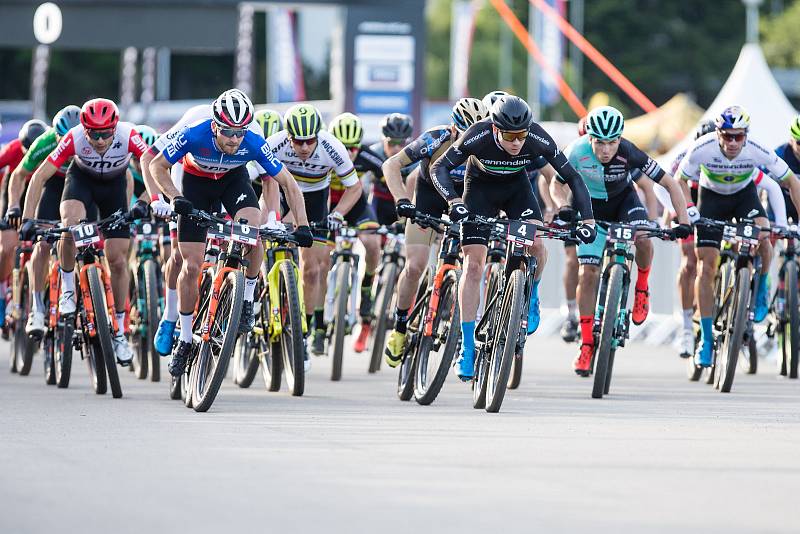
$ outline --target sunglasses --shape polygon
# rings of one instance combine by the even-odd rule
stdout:
[[[525,140],[528,135],[528,130],[517,132],[510,132],[501,130],[500,132],[502,139],[508,142],[512,142],[516,140]]]
[[[747,134],[743,133],[734,134],[726,133],[721,133],[723,140],[730,142],[739,142],[743,141]]]
[[[407,144],[407,138],[388,138],[387,142],[388,142],[389,145],[396,146],[403,146]]]
[[[359,151],[360,150],[360,146],[356,145],[352,146],[346,146],[346,148],[349,152],[354,153]]]
[[[87,130],[87,134],[91,139],[96,141],[110,138],[113,136],[115,131],[113,129],[109,130]]]
[[[244,137],[245,133],[246,133],[247,129],[239,128],[228,128],[218,127],[218,133],[225,137],[230,138],[240,138]]]
[[[302,140],[294,138],[290,138],[291,143],[294,144],[302,146],[310,146],[314,145],[317,141],[317,137],[313,137],[313,138]]]

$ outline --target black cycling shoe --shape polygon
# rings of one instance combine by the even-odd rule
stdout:
[[[239,334],[246,334],[253,330],[255,323],[255,319],[253,311],[254,309],[254,302],[245,300],[243,303],[239,326]]]
[[[170,374],[175,377],[180,377],[184,372],[188,358],[191,353],[192,346],[191,342],[179,341],[175,349],[173,350],[172,357],[168,365],[168,369]]]
[[[361,295],[359,314],[362,319],[372,319],[372,310],[373,304],[372,299],[371,288],[362,288]]]

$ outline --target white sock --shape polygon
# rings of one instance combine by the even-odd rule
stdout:
[[[125,315],[125,311],[121,312],[117,312],[115,313],[117,325],[117,335],[124,335],[124,327]]]
[[[191,343],[192,339],[192,330],[193,314],[185,314],[181,313],[179,316],[180,322],[180,341]]]
[[[42,313],[46,313],[46,309],[44,303],[44,291],[34,291],[33,294],[34,298],[33,307],[34,311]]]
[[[694,309],[682,309],[683,325],[685,331],[693,330],[693,321]]]
[[[62,269],[60,269],[61,278],[62,294],[69,292],[75,292],[75,284],[74,271],[65,271]]]
[[[167,288],[165,299],[165,309],[163,319],[167,321],[176,322],[179,316],[178,309],[178,297],[177,290]]]
[[[245,301],[253,302],[254,298],[254,294],[258,278],[252,278],[246,277],[245,281],[244,296]]]
[[[572,299],[574,300],[567,300],[568,317],[574,319],[578,318],[577,317],[577,305],[576,300]]]

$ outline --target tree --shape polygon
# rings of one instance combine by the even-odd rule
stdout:
[[[762,45],[767,61],[771,66],[788,68],[800,67],[800,50],[798,38],[798,28],[800,28],[800,1],[794,1],[791,6],[782,13],[763,21],[761,25]]]

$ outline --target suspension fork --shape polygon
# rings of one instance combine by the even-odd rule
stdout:
[[[50,328],[54,328],[57,326],[58,316],[58,302],[61,288],[60,265],[59,260],[54,260],[49,275],[49,324]]]
[[[441,287],[446,274],[450,271],[457,268],[454,264],[444,263],[437,271],[434,277],[433,282],[431,295],[425,319],[424,334],[426,336],[432,335],[432,328],[434,320],[438,313],[438,307],[441,295]]]
[[[210,339],[210,332],[215,322],[216,314],[219,304],[221,288],[222,284],[229,273],[237,271],[238,267],[227,266],[223,266],[215,276],[212,287],[212,293],[208,311],[207,319],[203,325],[201,332],[202,339],[207,343]]]

